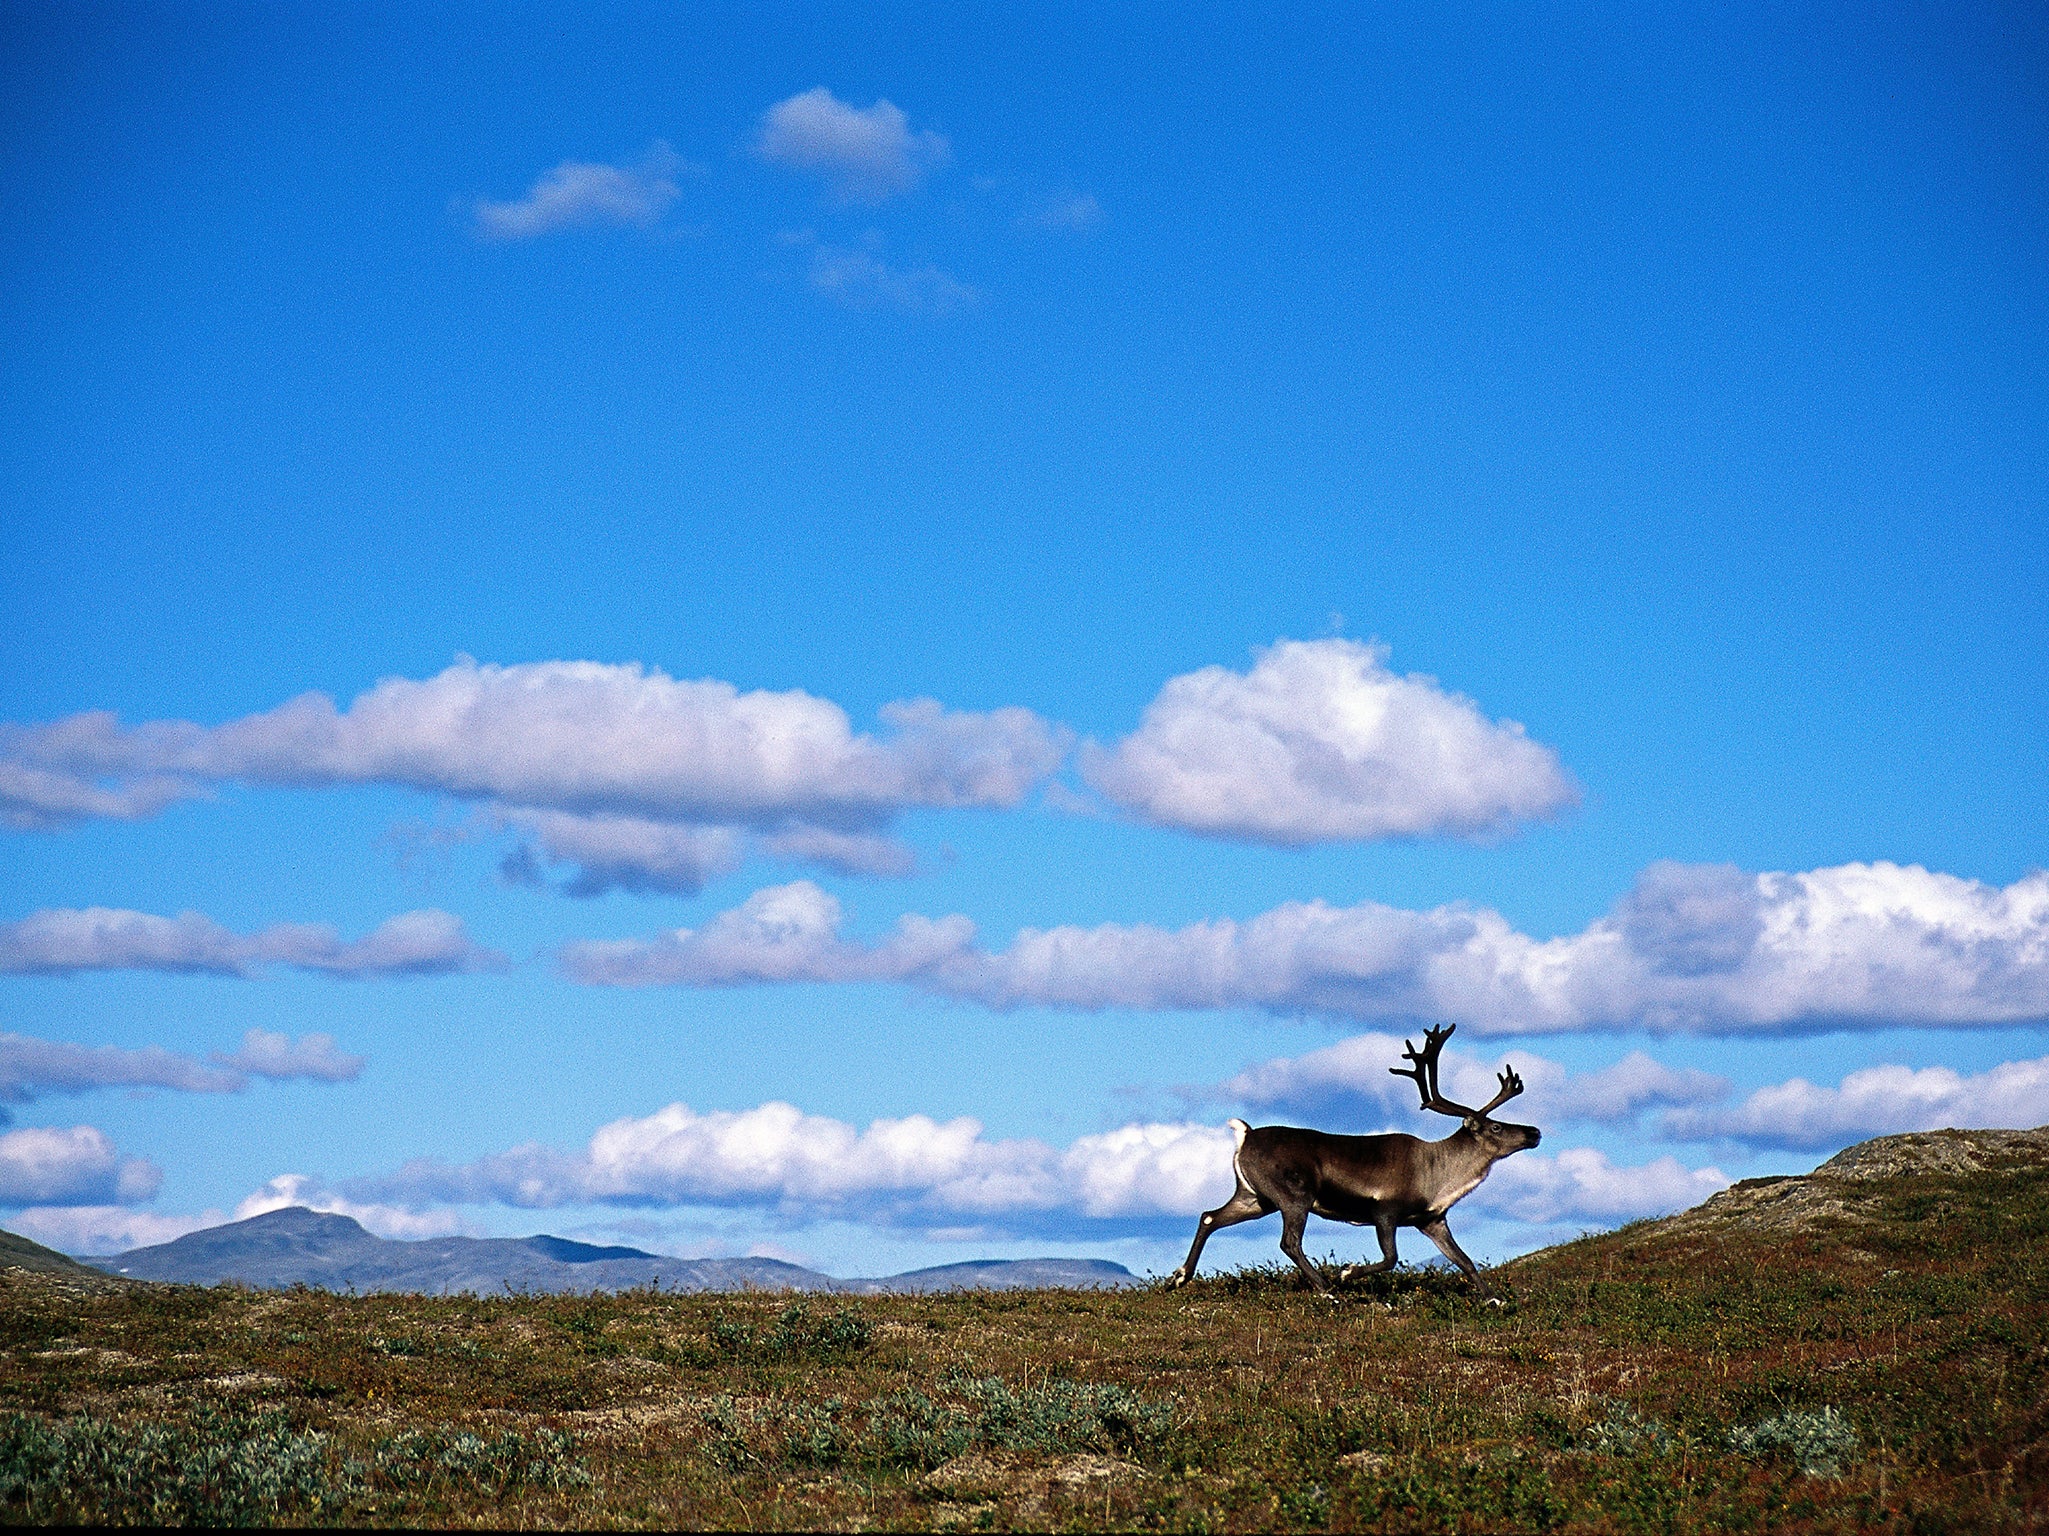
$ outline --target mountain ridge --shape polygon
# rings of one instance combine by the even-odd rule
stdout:
[[[103,1274],[134,1280],[192,1284],[240,1283],[264,1290],[301,1285],[333,1291],[388,1291],[420,1294],[591,1293],[652,1287],[681,1292],[775,1290],[847,1294],[878,1294],[956,1289],[1105,1288],[1139,1283],[1127,1269],[1110,1261],[1054,1258],[970,1261],[878,1277],[840,1278],[773,1258],[681,1259],[626,1247],[593,1245],[544,1234],[521,1238],[454,1237],[408,1240],[379,1238],[347,1216],[289,1207],[111,1256],[89,1257],[79,1263]]]

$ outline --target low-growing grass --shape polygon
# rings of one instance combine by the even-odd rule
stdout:
[[[436,1298],[180,1287],[84,1288],[42,1275],[0,1274],[0,1518],[36,1522],[787,1527],[1685,1531],[2036,1530],[2049,1520],[2049,1171],[2023,1166],[1981,1175],[1874,1186],[1876,1218],[1775,1236],[1732,1226],[1638,1227],[1565,1245],[1496,1271],[1497,1306],[1435,1269],[1370,1278],[1333,1306],[1277,1265],[1208,1277],[1182,1289],[811,1298],[664,1294]]]

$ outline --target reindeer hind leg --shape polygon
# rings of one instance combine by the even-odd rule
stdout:
[[[1208,1239],[1216,1230],[1259,1218],[1271,1213],[1276,1207],[1241,1182],[1230,1200],[1223,1205],[1201,1216],[1190,1251],[1183,1265],[1170,1277],[1175,1285],[1184,1284],[1194,1276],[1199,1258]]]

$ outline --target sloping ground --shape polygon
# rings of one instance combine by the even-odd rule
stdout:
[[[83,1283],[102,1287],[120,1283],[99,1271],[14,1233],[0,1231],[0,1269],[62,1277],[76,1283]]]
[[[1167,1288],[831,1298],[671,1296],[432,1298],[152,1286],[89,1294],[42,1275],[0,1273],[0,1513],[10,1518],[758,1528],[1053,1528],[1680,1531],[2044,1530],[2049,1507],[2049,1137],[1970,1133],[1867,1143],[1809,1178],[1741,1187],[1696,1212],[1551,1249],[1497,1271],[1505,1305],[1472,1296],[1438,1270],[1375,1278],[1334,1307],[1276,1267]]]

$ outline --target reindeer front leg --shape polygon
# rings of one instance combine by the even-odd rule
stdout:
[[[1464,1273],[1467,1279],[1477,1285],[1482,1284],[1477,1266],[1455,1241],[1444,1218],[1440,1216],[1425,1223],[1418,1223],[1418,1230],[1431,1239],[1445,1257]]]

